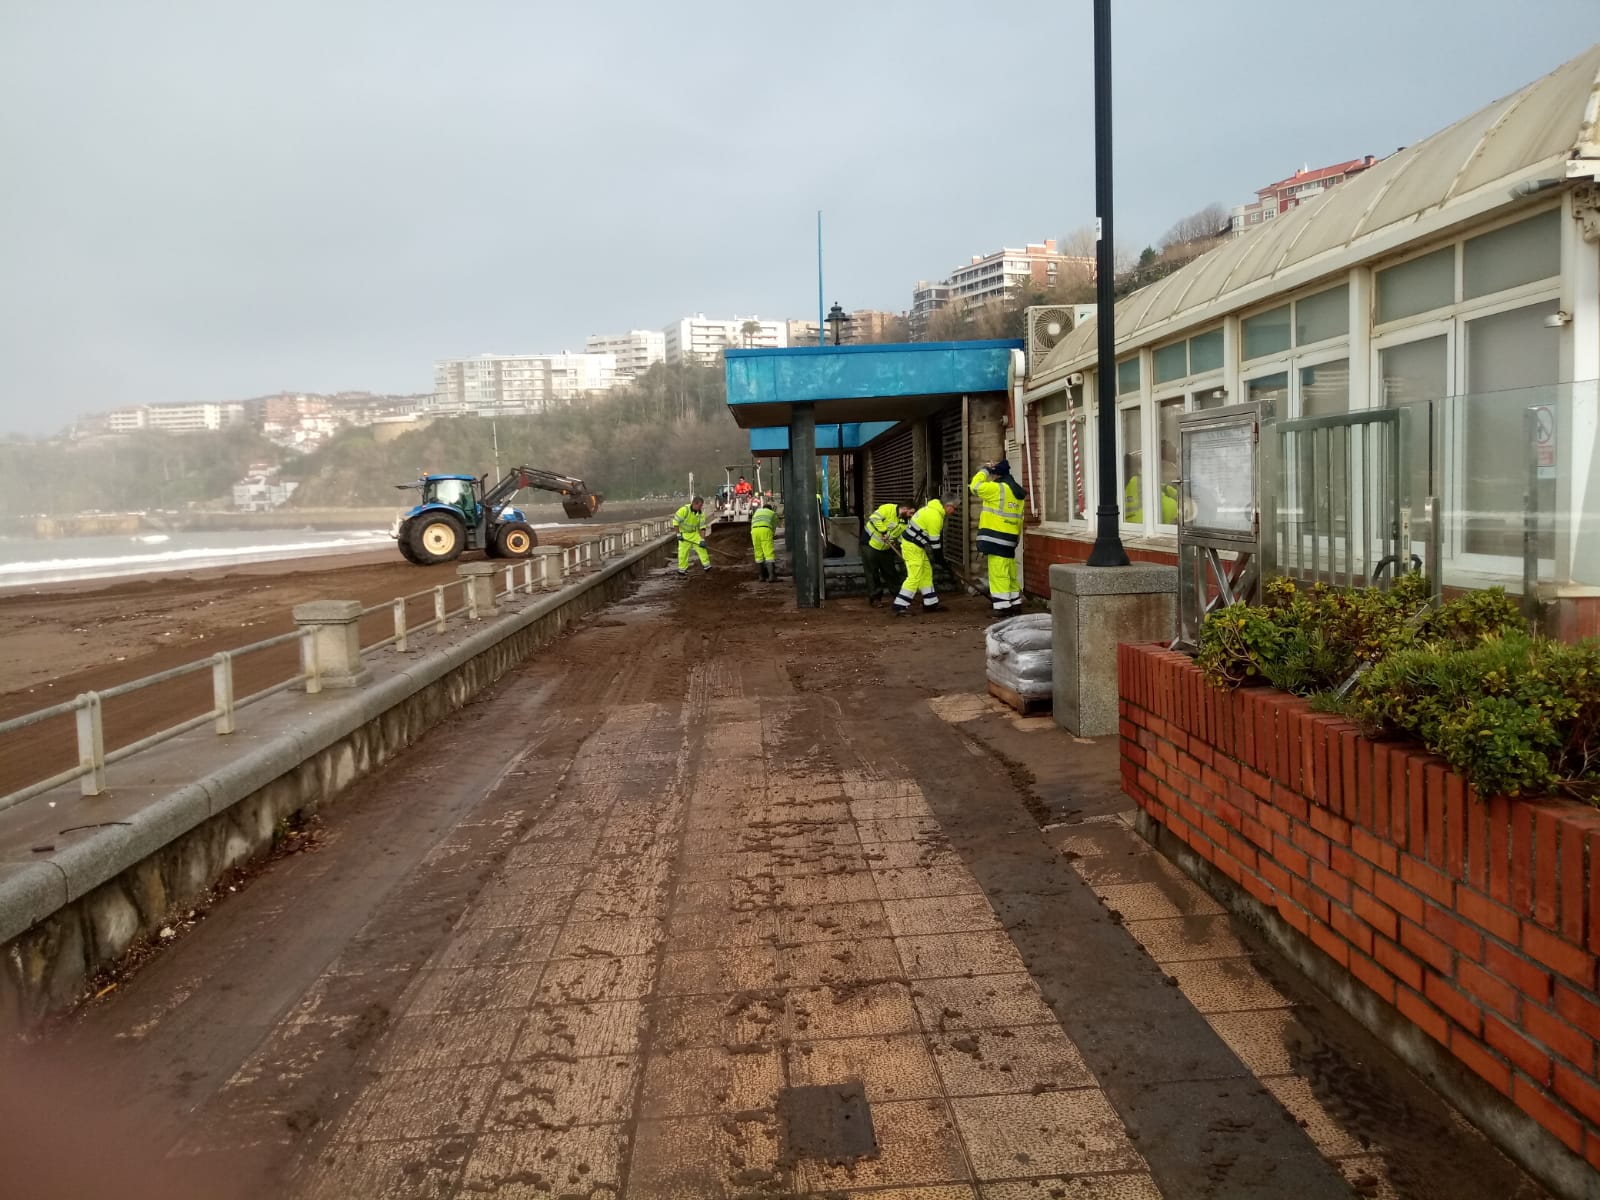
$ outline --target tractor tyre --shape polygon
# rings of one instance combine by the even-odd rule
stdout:
[[[510,522],[498,527],[493,539],[493,549],[498,557],[523,559],[529,557],[537,544],[537,534],[526,522]]]
[[[460,519],[444,513],[431,513],[414,519],[410,522],[408,531],[411,554],[419,564],[428,565],[451,561],[459,557],[466,545],[466,528]]]
[[[399,529],[397,539],[397,544],[402,557],[411,563],[416,564],[420,563],[410,543],[411,531],[410,526],[408,522]]]

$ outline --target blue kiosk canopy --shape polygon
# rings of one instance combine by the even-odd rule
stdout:
[[[822,427],[852,423],[899,422],[932,413],[957,395],[1007,391],[1012,351],[1022,349],[1023,342],[1009,339],[961,342],[913,343],[730,350],[724,352],[728,404],[739,426],[748,429],[790,425],[794,405],[811,405],[821,448]]]

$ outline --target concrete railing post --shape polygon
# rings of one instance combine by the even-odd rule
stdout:
[[[532,562],[539,589],[543,591],[556,591],[561,587],[563,568],[563,549],[556,547],[538,547],[534,549]]]
[[[459,565],[457,570],[465,588],[469,591],[468,606],[470,619],[483,619],[494,615],[498,607],[498,598],[496,588],[497,567],[491,562],[473,562]]]
[[[321,688],[350,688],[364,685],[370,677],[361,659],[359,625],[362,607],[358,600],[318,600],[293,606],[293,617],[300,630],[310,633],[317,676]]]

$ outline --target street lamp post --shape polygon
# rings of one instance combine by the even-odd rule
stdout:
[[[836,300],[827,314],[826,323],[832,334],[833,344],[836,346],[840,345],[844,328],[852,322],[851,318]]]
[[[1112,140],[1110,0],[1093,0],[1093,37],[1095,104],[1096,207],[1097,211],[1096,289],[1098,436],[1098,477],[1097,537],[1086,562],[1092,566],[1128,566],[1129,560],[1120,538],[1116,461],[1116,395]]]

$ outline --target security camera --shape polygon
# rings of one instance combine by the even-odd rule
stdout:
[[[1084,374],[1080,372],[1069,374],[1066,381],[1069,386],[1081,386],[1084,382]]]

